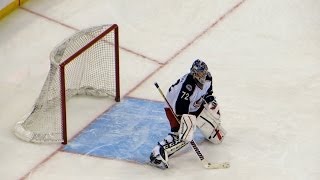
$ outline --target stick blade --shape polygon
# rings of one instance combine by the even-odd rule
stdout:
[[[225,169],[230,167],[230,163],[228,162],[225,162],[221,163],[204,163],[204,167],[207,169]]]

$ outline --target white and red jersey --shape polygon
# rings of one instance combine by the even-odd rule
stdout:
[[[177,115],[188,114],[194,112],[196,112],[200,107],[202,103],[202,99],[200,98],[206,95],[211,94],[213,93],[212,88],[212,78],[209,72],[207,76],[207,77],[202,89],[199,88],[196,81],[190,73],[183,75],[175,84],[174,84],[170,87],[167,93],[166,97],[170,105],[173,109],[174,111]],[[167,103],[164,107],[168,107]]]

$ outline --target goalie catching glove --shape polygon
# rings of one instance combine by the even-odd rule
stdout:
[[[211,142],[215,144],[218,144],[222,142],[227,132],[226,131],[221,125],[219,107],[214,100],[210,103],[208,103],[204,104],[204,107],[202,111],[197,118],[196,122],[197,126],[201,132],[205,137],[207,139]]]

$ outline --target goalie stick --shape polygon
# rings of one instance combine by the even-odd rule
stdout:
[[[195,140],[191,140],[190,143],[191,147],[193,148],[197,155],[203,165],[204,168],[209,169],[222,169],[231,167],[229,162],[217,163],[211,163],[206,160],[195,142],[193,141]],[[157,82],[154,83],[154,84],[164,99],[168,105],[171,111],[175,117],[178,122],[180,123],[178,118],[177,117],[168,101],[160,88]]]

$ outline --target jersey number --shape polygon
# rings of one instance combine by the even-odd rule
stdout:
[[[190,96],[188,92],[182,91],[181,94],[182,92],[181,99],[188,100],[189,100],[189,96]]]

